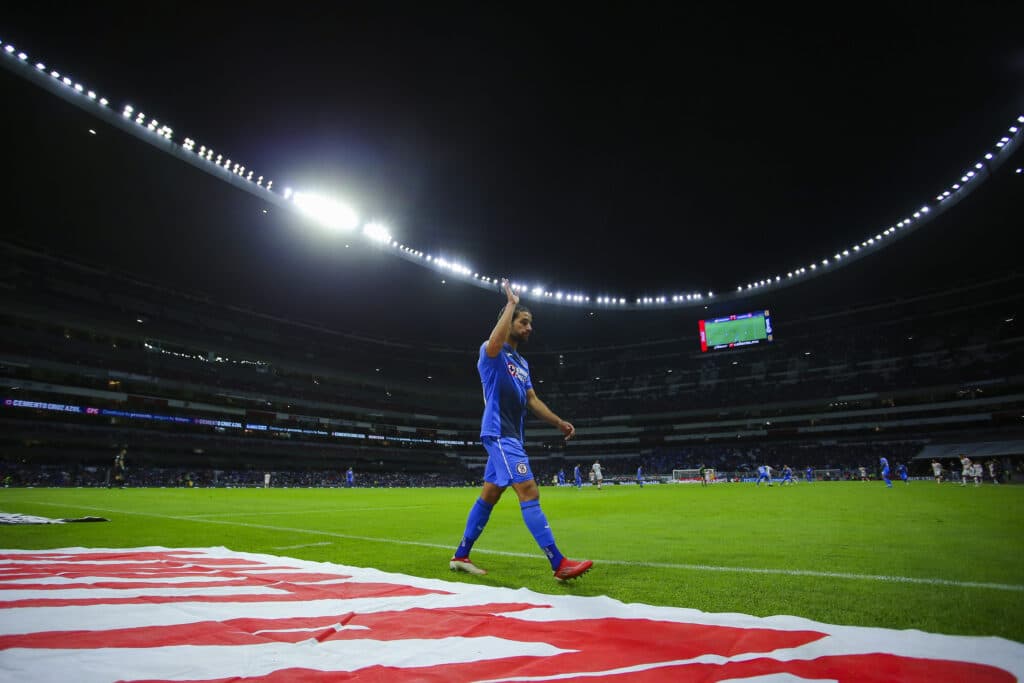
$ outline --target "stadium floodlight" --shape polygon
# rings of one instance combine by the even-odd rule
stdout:
[[[383,243],[391,241],[392,237],[387,226],[381,223],[371,222],[363,226],[363,234],[373,241]]]
[[[323,225],[334,230],[347,232],[355,229],[359,223],[358,218],[355,211],[347,205],[336,201],[330,198],[310,193],[301,193],[297,192],[293,194],[296,207],[310,218]]]
[[[323,224],[337,230],[355,230],[361,226],[367,237],[401,249],[404,253],[423,259],[426,254],[397,243],[386,230],[378,231],[373,223],[362,225],[352,208],[330,199],[309,194],[298,196],[289,189],[284,192],[284,200],[294,197],[297,209]],[[169,141],[172,139],[172,130],[166,126],[161,127],[155,118],[149,123],[140,111],[134,121],[140,128],[135,132],[122,128],[133,135],[146,141],[144,128]],[[518,291],[527,291],[533,295],[573,302],[590,302],[592,297],[582,294],[553,293],[538,285],[532,289],[523,285],[514,285]],[[849,250],[844,250],[842,254],[836,253],[831,259],[824,254],[808,266],[790,272],[786,277],[806,276],[808,271],[823,270],[834,264],[838,267],[843,256],[849,256]],[[426,256],[437,267],[461,274],[471,281],[493,283],[499,280],[480,276],[461,264],[449,263],[443,259]],[[222,176],[225,171],[252,183],[254,172],[217,154],[218,171]],[[979,175],[986,165],[978,161],[965,172],[958,183],[951,186],[952,191],[968,192],[978,183],[972,183],[970,187],[960,185],[973,180],[985,180],[986,173]],[[1020,114],[1007,130],[1014,138],[1003,136],[995,146],[999,148],[1012,145],[1020,130],[1019,124],[1024,124],[1024,114]],[[852,247],[853,251],[867,249],[897,230],[895,226]],[[50,75],[78,93],[86,93],[82,85],[53,70]],[[909,227],[930,210],[924,206],[897,224],[900,229]],[[671,296],[672,302],[679,304],[702,299],[702,294],[682,293]],[[771,277],[747,284],[747,290],[755,290],[781,282],[781,276],[776,276],[774,284]],[[669,296],[642,296],[636,299],[638,304],[667,303]],[[28,56],[11,45],[0,41],[6,53],[27,62]],[[37,82],[46,72],[47,66],[42,62],[38,62],[28,72]],[[628,299],[603,296],[597,298],[597,303],[629,305]],[[247,191],[255,194],[255,186],[272,193],[273,181],[268,181],[263,188],[264,176],[260,177]],[[946,190],[934,198],[940,212],[948,206],[944,199],[950,197],[950,191]],[[204,146],[200,149],[199,158],[212,162],[215,151]],[[180,146],[186,152],[194,151],[195,141],[186,137]],[[124,120],[131,121],[135,112],[129,104],[123,111]],[[61,94],[55,90],[56,94],[69,101],[73,101],[74,93]],[[989,152],[984,155],[984,160],[992,160],[1000,152]],[[88,99],[95,101],[98,96],[94,91],[88,90]],[[99,100],[100,105],[106,106],[109,102],[104,98]],[[742,293],[744,285],[739,285],[736,291]],[[1018,167],[1015,172],[1019,175],[1023,172]],[[212,166],[204,169],[212,173]],[[166,152],[168,146],[160,145]]]

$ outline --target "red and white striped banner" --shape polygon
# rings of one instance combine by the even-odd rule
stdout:
[[[829,625],[789,616],[763,618],[625,603],[607,598],[585,598],[426,579],[359,568],[215,549],[75,549],[0,552],[0,680],[41,682],[174,681],[444,681],[581,681],[599,677],[605,681],[721,681],[992,682],[1016,681],[1024,670],[1024,645],[1006,639],[939,635],[921,632]]]

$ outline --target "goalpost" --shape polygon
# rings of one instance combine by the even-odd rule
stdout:
[[[813,479],[816,481],[840,481],[842,478],[842,469],[813,469]]]
[[[672,472],[672,481],[678,483],[697,483],[701,482],[700,469],[674,469]],[[709,483],[717,481],[716,473],[713,468],[705,468],[705,478]]]

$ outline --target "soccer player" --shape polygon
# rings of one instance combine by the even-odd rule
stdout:
[[[126,448],[121,448],[119,452],[115,455],[113,469],[113,479],[119,488],[124,488],[125,482],[126,462],[125,462],[127,450]]]
[[[943,469],[941,464],[937,459],[933,459],[931,464],[933,471],[933,475],[937,484],[940,484],[943,478]]]
[[[997,464],[994,459],[990,459],[987,463],[987,467],[989,472],[990,477],[992,480],[993,484],[999,484],[998,477],[997,468]]]
[[[900,478],[904,483],[908,485],[909,483],[908,473],[906,465],[900,462],[897,467],[897,472]]]
[[[812,483],[814,478],[813,471],[812,467],[808,466],[805,470],[805,476],[807,483]]]
[[[524,448],[524,421],[527,410],[559,430],[567,442],[576,434],[574,426],[557,415],[536,395],[530,378],[529,365],[518,351],[519,344],[527,342],[532,331],[532,313],[520,303],[508,280],[502,280],[501,286],[506,296],[506,303],[488,338],[480,347],[477,367],[481,379],[485,406],[482,419],[481,440],[488,455],[481,494],[469,512],[463,537],[449,563],[449,569],[478,575],[487,574],[469,559],[471,548],[484,530],[492,510],[510,485],[518,496],[524,522],[550,563],[556,580],[562,581],[579,577],[593,566],[590,560],[574,561],[562,555],[555,542],[553,534],[539,503],[540,493]]]
[[[784,465],[783,472],[782,470],[783,478],[781,482],[780,481],[780,486],[788,483],[791,485],[795,483],[792,477],[792,470],[788,464]]]
[[[974,480],[974,486],[980,486],[982,482],[983,476],[983,469],[981,463],[974,463],[972,466],[972,476]]]
[[[706,471],[705,467],[702,463],[698,469],[698,477],[702,486],[702,487],[707,485],[706,476],[705,477]]]
[[[574,482],[577,489],[581,489],[582,485],[582,478],[581,474],[580,465],[577,463],[574,467]]]
[[[351,489],[354,485],[354,472],[351,466],[346,470],[346,487]]]
[[[881,473],[884,481],[887,488],[892,488],[892,483],[889,477],[890,472],[890,468],[889,463],[885,456],[880,457]]]
[[[965,454],[961,454],[959,457],[961,465],[961,486],[966,486],[967,479],[972,475],[973,466],[972,465],[972,461]]]
[[[565,475],[564,468],[560,468],[557,474],[557,486],[564,486],[566,482],[565,481]]]
[[[759,486],[762,480],[767,481],[769,487],[772,486],[771,467],[767,465],[762,465],[758,467],[758,478],[755,485]]]
[[[644,482],[643,469],[642,465],[637,467],[636,478],[637,483],[642,489]]]
[[[595,461],[592,467],[593,478],[599,490],[602,488],[603,476],[601,468],[599,461]]]

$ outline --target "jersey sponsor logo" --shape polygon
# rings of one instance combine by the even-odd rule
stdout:
[[[683,680],[720,681],[745,679],[873,681],[894,680],[928,683],[939,680],[1013,681],[1024,672],[1024,644],[997,638],[964,637],[823,624],[794,617],[756,617],[622,603],[605,597],[585,598],[419,578],[367,569],[230,551],[224,548],[91,550],[78,548],[42,551],[0,551],[0,666],[27,681],[73,680],[86,682],[131,679],[152,681],[240,679],[259,681],[361,679],[397,681],[514,679],[586,679],[606,677],[616,681]]]

